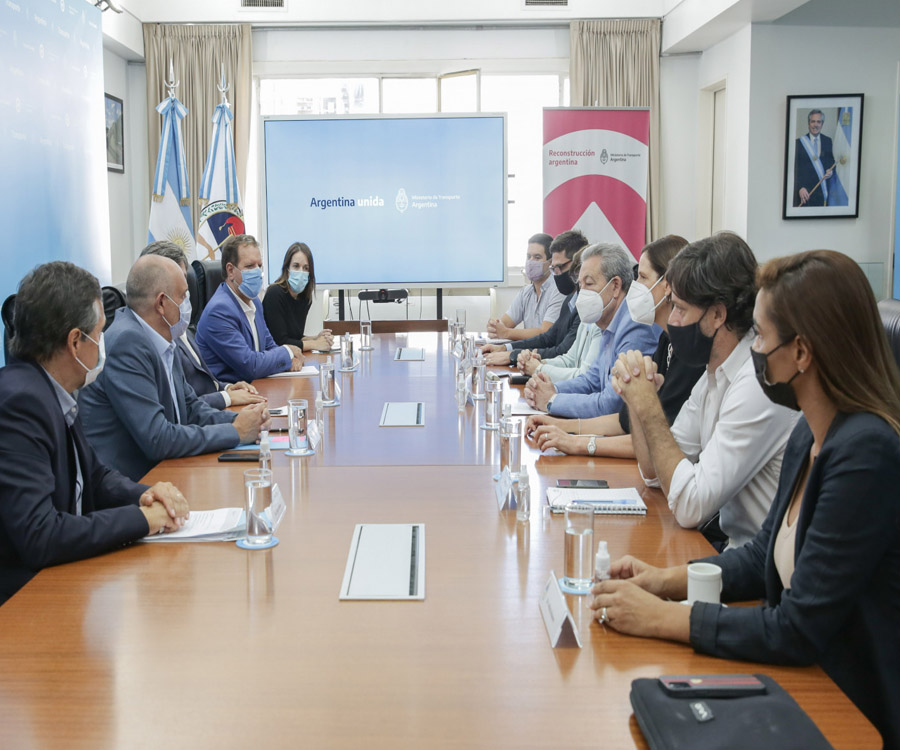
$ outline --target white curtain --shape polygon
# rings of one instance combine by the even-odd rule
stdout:
[[[636,20],[575,21],[570,24],[570,98],[572,106],[629,107],[650,107],[649,169],[647,210],[647,240],[653,240],[659,236],[658,206],[659,174],[659,66],[661,29],[659,19]]]

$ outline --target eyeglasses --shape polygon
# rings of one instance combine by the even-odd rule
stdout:
[[[568,270],[572,264],[572,258],[566,262],[561,264],[550,265],[550,270],[553,275],[558,275]]]

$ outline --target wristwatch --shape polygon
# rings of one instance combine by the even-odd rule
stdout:
[[[587,451],[589,455],[594,456],[596,449],[596,436],[591,436],[587,444]]]

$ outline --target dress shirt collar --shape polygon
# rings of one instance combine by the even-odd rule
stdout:
[[[739,341],[735,348],[721,365],[716,370],[716,377],[718,380],[719,372],[729,382],[734,382],[740,370],[748,358],[751,345],[754,337],[752,333],[748,332],[743,339]]]
[[[247,314],[255,314],[256,308],[252,301],[249,303],[245,303],[237,293],[227,282],[223,282],[229,291],[235,298],[238,302],[242,310]]]
[[[77,402],[55,379],[43,366],[42,368],[49,379],[53,388],[66,423],[68,427],[71,427],[77,416]]]
[[[148,333],[151,341],[159,356],[165,361],[169,355],[173,352],[176,345],[174,341],[168,341],[148,324],[141,316],[135,313],[134,316],[140,324]]]
[[[609,324],[604,330],[604,332],[614,336],[618,326],[623,321],[623,316],[628,317],[627,302],[623,297],[623,299],[617,310]]]

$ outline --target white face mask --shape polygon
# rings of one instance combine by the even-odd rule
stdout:
[[[592,290],[581,289],[578,294],[575,303],[581,322],[591,324],[597,323],[603,315],[606,305],[602,298],[602,294],[612,281],[609,281],[599,293]]]
[[[105,351],[105,345],[103,332],[101,332],[99,342],[95,341],[92,337],[85,333],[83,335],[97,345],[99,354],[97,363],[93,368],[89,368],[76,356],[76,360],[86,371],[85,381],[82,387],[85,387],[93,383],[102,371],[104,366],[106,356]]]
[[[665,299],[664,296],[659,303],[654,303],[652,291],[663,279],[662,275],[650,288],[636,281],[632,283],[626,296],[627,307],[633,321],[640,324],[649,325],[655,323],[655,311]]]

